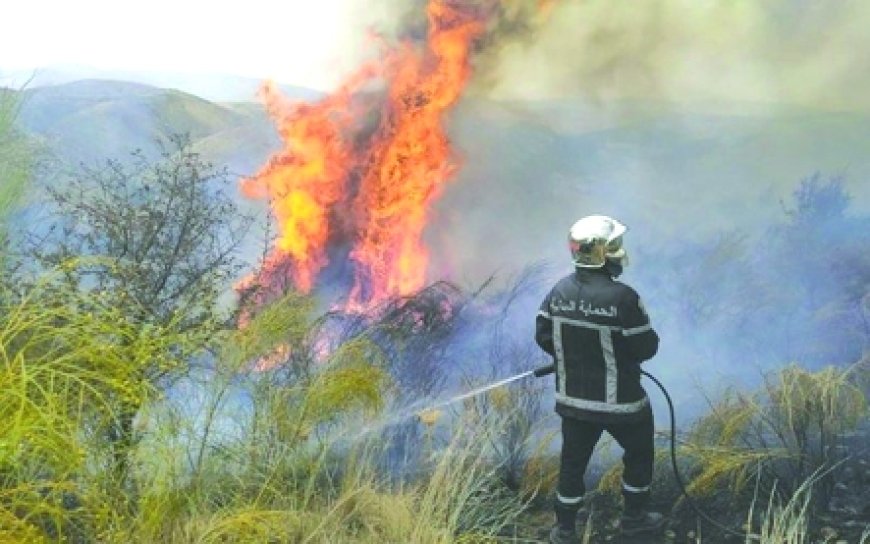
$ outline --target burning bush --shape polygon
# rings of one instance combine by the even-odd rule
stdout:
[[[444,114],[456,103],[471,74],[470,58],[474,41],[484,34],[487,11],[473,2],[431,0],[426,7],[428,27],[424,44],[407,39],[395,44],[382,39],[383,55],[351,75],[337,91],[314,104],[288,102],[272,85],[263,86],[262,97],[285,144],[255,176],[242,181],[242,191],[250,197],[268,199],[281,228],[267,265],[260,273],[261,284],[281,283],[282,263],[291,262],[289,272],[297,288],[308,293],[330,260],[330,250],[342,245],[354,271],[346,307],[362,311],[397,296],[412,295],[425,285],[429,253],[421,241],[430,207],[456,169],[444,126]],[[375,117],[374,128],[365,122]],[[382,85],[383,91],[370,92]]]

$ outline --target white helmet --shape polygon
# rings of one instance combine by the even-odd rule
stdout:
[[[569,231],[569,246],[575,266],[585,268],[601,268],[608,258],[624,266],[627,262],[627,255],[623,245],[622,237],[628,228],[618,221],[610,217],[601,215],[591,215],[582,218],[575,223]]]

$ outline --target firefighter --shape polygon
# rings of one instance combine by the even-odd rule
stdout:
[[[627,228],[614,218],[593,214],[578,220],[569,230],[569,247],[576,270],[558,282],[544,299],[536,318],[536,342],[553,358],[556,377],[556,411],[562,419],[562,444],[559,479],[554,507],[557,521],[550,535],[550,543],[577,542],[576,520],[585,495],[584,475],[595,445],[603,432],[607,431],[624,449],[622,487],[624,502],[621,524],[624,535],[658,530],[664,523],[664,515],[647,509],[653,470],[653,415],[647,395],[640,383],[640,363],[655,356],[659,341],[640,298],[634,289],[616,279],[628,261],[622,238]]]

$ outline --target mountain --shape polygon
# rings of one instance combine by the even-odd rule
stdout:
[[[35,70],[0,71],[0,82],[15,87],[25,85],[30,88],[52,87],[84,80],[125,81],[159,88],[176,89],[215,102],[229,102],[250,101],[255,99],[257,91],[262,83],[261,79],[224,74],[212,73],[156,72],[100,69],[86,66],[72,65],[56,65]],[[322,95],[321,91],[293,85],[281,84],[279,86],[286,95],[298,99],[310,100]]]
[[[209,102],[193,95],[170,89],[162,89],[135,83],[95,80],[84,80],[56,86],[42,87],[23,92],[23,104],[18,121],[20,128],[39,139],[48,153],[68,168],[74,168],[80,163],[92,165],[109,158],[123,158],[135,149],[140,149],[148,155],[156,154],[158,141],[176,133],[188,133],[195,142],[252,125],[261,126],[263,135],[268,135],[267,118],[255,108],[242,108]],[[224,156],[215,157],[223,163]],[[223,138],[231,141],[230,135]]]

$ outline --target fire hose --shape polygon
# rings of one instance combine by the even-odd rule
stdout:
[[[648,372],[641,370],[641,374],[652,380],[662,393],[668,405],[670,424],[669,440],[670,444],[670,457],[673,474],[681,492],[686,501],[697,515],[711,525],[727,533],[753,540],[760,540],[760,535],[742,532],[721,524],[704,511],[694,500],[688,492],[677,463],[676,444],[677,440],[675,411],[673,402],[667,390],[659,380]],[[554,373],[556,366],[552,364],[535,369],[532,373],[535,377],[542,377]]]
[[[686,501],[697,515],[711,525],[729,534],[752,540],[762,540],[759,535],[739,531],[718,522],[703,510],[694,500],[687,490],[686,486],[678,467],[676,449],[677,438],[676,433],[676,420],[673,402],[667,390],[661,382],[648,372],[641,370],[641,374],[652,380],[662,393],[668,405],[670,424],[669,439],[671,467],[677,484]],[[454,402],[475,396],[487,391],[500,387],[529,376],[540,377],[546,376],[555,372],[555,365],[551,364],[512,376],[466,393],[462,394],[418,412],[417,414],[421,421],[428,425],[433,424],[438,416],[438,409]]]

